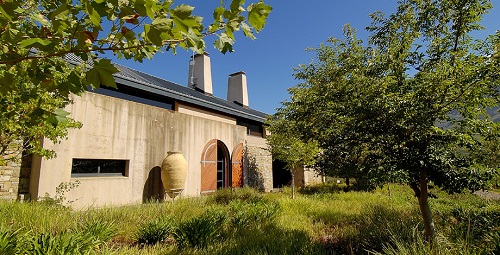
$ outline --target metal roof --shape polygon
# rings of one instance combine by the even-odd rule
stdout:
[[[244,107],[235,103],[219,98],[204,93],[166,80],[125,66],[114,63],[113,64],[121,71],[113,75],[117,84],[130,87],[149,92],[150,93],[168,97],[178,101],[195,105],[235,117],[264,123],[267,114],[250,108]],[[65,59],[72,64],[78,64],[82,62],[81,59],[73,54],[66,54]]]

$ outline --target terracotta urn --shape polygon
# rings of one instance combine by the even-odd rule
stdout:
[[[161,177],[163,186],[167,194],[172,198],[174,198],[183,191],[185,182],[187,175],[187,162],[186,160],[180,151],[167,151],[167,156],[163,161],[161,167]]]

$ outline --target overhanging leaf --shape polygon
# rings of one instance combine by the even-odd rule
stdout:
[[[256,31],[258,31],[262,30],[266,22],[266,20],[268,16],[272,9],[272,7],[268,5],[264,4],[261,0],[261,2],[254,4],[252,4],[247,8],[248,12],[248,21],[250,25],[254,27]]]
[[[19,42],[19,46],[26,48],[33,47],[31,46],[41,45],[46,46],[50,44],[51,42],[50,40],[39,38],[28,38],[30,39],[26,39]]]

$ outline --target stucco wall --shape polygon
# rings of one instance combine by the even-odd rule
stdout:
[[[188,163],[188,174],[184,191],[182,196],[197,196],[200,192],[200,161],[203,148],[211,139],[217,139],[223,142],[231,152],[238,143],[244,142],[246,137],[246,128],[241,126],[159,108],[92,93],[85,93],[80,97],[75,97],[74,102],[67,110],[72,113],[72,117],[84,124],[80,130],[71,130],[67,140],[55,145],[45,140],[45,147],[53,149],[57,152],[57,159],[34,161],[30,191],[32,198],[40,197],[47,193],[53,196],[59,183],[79,180],[81,184],[66,195],[69,200],[76,200],[73,205],[77,208],[97,206],[138,203],[162,190],[158,179],[159,168],[168,151],[182,151]],[[99,159],[120,159],[129,161],[129,171],[127,177],[93,177],[71,178],[72,158]]]
[[[179,113],[183,113],[189,115],[205,118],[220,122],[236,125],[236,119],[219,114],[207,111],[190,105],[184,104],[176,103],[175,107],[176,109]]]
[[[301,167],[296,169],[295,174],[295,185],[298,186],[302,187],[316,184],[323,183],[323,176],[317,173],[314,169],[305,167]]]

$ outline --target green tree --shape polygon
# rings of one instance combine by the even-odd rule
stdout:
[[[96,88],[101,85],[117,87],[112,75],[118,71],[108,59],[96,59],[98,53],[112,52],[116,57],[130,59],[141,62],[145,58],[151,59],[155,53],[163,51],[175,52],[178,47],[203,54],[206,47],[204,38],[211,35],[216,36],[214,47],[223,53],[232,52],[236,31],[242,31],[247,38],[255,39],[254,33],[261,31],[272,8],[261,1],[245,5],[245,0],[232,0],[227,6],[225,1],[220,1],[220,6],[214,9],[212,20],[206,20],[193,14],[194,7],[185,4],[175,5],[173,0],[77,0],[50,0],[34,1],[2,0],[0,7],[0,108],[0,144],[1,160],[13,158],[6,154],[14,144],[20,145],[31,153],[36,153],[46,156],[54,156],[53,152],[42,149],[40,140],[42,136],[56,142],[65,136],[68,128],[76,127],[80,124],[66,117],[69,114],[61,109],[71,102],[71,94],[80,95],[88,86]],[[70,53],[79,60],[71,62],[63,60]]]
[[[314,61],[297,69],[295,77],[304,81],[289,90],[292,98],[278,110],[275,116],[286,121],[294,134],[299,134],[302,141],[317,140],[321,149],[321,154],[343,167],[357,168],[370,172],[369,177],[377,176],[379,183],[390,180],[403,181],[411,186],[418,200],[427,239],[432,242],[435,237],[435,230],[428,201],[428,191],[430,182],[450,192],[460,192],[465,189],[473,191],[484,187],[498,170],[497,160],[482,156],[487,149],[500,142],[500,125],[491,120],[486,110],[499,104],[500,47],[500,32],[483,39],[473,39],[470,33],[481,28],[479,24],[483,15],[492,7],[491,2],[482,0],[444,1],[410,0],[401,0],[396,12],[386,17],[378,12],[371,15],[374,22],[366,29],[371,33],[367,42],[363,43],[349,26],[345,27],[343,40],[332,38],[328,44],[315,49],[317,56]]]
[[[278,115],[275,115],[267,118],[266,122],[269,126],[270,135],[266,137],[268,144],[274,159],[280,160],[286,164],[286,168],[290,171],[292,178],[292,199],[295,199],[295,175],[297,170],[304,167],[314,165],[315,159],[319,152],[319,147],[317,141],[310,139],[306,141],[301,140],[300,137],[293,133],[286,121]]]

